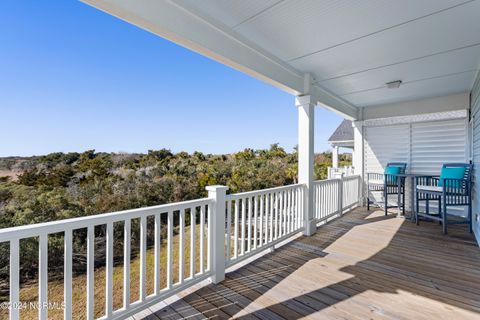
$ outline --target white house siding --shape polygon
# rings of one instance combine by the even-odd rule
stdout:
[[[369,126],[365,127],[364,157],[365,161],[365,172],[383,172],[385,165],[390,162],[407,162],[407,172],[434,174],[438,174],[443,163],[454,162],[468,162],[467,123],[466,112],[460,113],[464,115],[461,119],[457,112],[456,119],[444,120],[443,116],[434,115],[430,116],[431,121],[426,121],[425,117],[417,117],[413,116],[408,119],[409,123],[396,125],[392,124],[380,126]],[[407,209],[410,210],[411,196],[411,185],[407,182],[406,199]],[[394,195],[389,197],[389,203],[393,206],[398,198]],[[369,195],[378,200],[382,194]],[[465,211],[452,210],[452,213],[461,214]],[[384,122],[388,123],[395,123],[391,118]],[[401,122],[408,121],[402,117]],[[432,204],[433,210],[435,210],[435,204]]]
[[[410,147],[409,142],[409,125],[402,124],[404,125],[393,125],[381,126],[365,127],[365,172],[383,172],[387,163],[392,162],[409,162],[409,151]],[[383,196],[382,192],[370,192],[368,196],[371,200],[382,201]],[[394,205],[396,202],[396,197],[392,196],[389,196],[389,205]]]
[[[467,124],[466,119],[455,119],[457,120],[438,121],[423,123],[415,123],[411,125],[412,134],[410,170],[415,173],[421,173],[438,174],[443,163],[452,162],[466,162],[468,146],[467,141]]]
[[[474,181],[473,186],[474,190],[473,195],[474,197],[473,210],[474,230],[478,241],[480,242],[480,223],[479,219],[480,211],[480,196],[479,192],[480,174],[480,75],[477,75],[477,79],[473,87],[471,95],[471,114],[472,118],[471,122],[472,126],[472,157],[474,165],[474,170],[473,179]]]

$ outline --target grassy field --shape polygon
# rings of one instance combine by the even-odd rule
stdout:
[[[80,274],[73,277],[73,319],[86,319],[86,283],[87,279],[86,274]],[[104,267],[95,268],[95,286],[94,309],[95,317],[100,317],[105,314],[105,277],[106,273]],[[114,310],[122,307],[123,303],[123,263],[114,266],[113,275],[113,302]],[[140,256],[138,255],[131,259],[130,276],[130,301],[133,302],[139,299]],[[147,257],[146,255],[147,267],[146,281],[147,295],[152,294],[154,290],[154,251],[152,246],[147,248]],[[63,300],[63,279],[49,280],[48,287],[49,302],[56,302],[60,305]],[[38,287],[37,283],[29,283],[22,286],[20,293],[20,302],[38,302]],[[186,225],[184,240],[185,263],[184,274],[185,278],[190,276],[190,227]],[[179,236],[175,235],[173,240],[174,248],[173,266],[174,276],[174,283],[178,281],[179,275],[178,269],[179,265]],[[162,242],[161,251],[161,288],[166,287],[166,267],[167,263],[166,248],[166,242]],[[36,319],[38,316],[38,310],[34,309],[22,309],[20,312],[20,319]],[[200,242],[199,238],[200,230],[199,224],[196,227],[196,255],[195,259],[196,269],[197,273],[200,267],[199,248]],[[48,319],[63,319],[63,311],[60,307],[56,309],[50,309],[48,313]],[[0,310],[0,319],[8,319],[8,310]],[[205,236],[205,254],[204,265],[206,269],[207,247],[207,240]]]

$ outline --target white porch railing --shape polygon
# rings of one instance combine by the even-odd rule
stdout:
[[[339,178],[342,176],[350,176],[354,175],[354,167],[352,166],[346,166],[344,167],[337,167],[339,168],[328,167],[327,176],[328,179],[332,179]]]
[[[209,198],[59,221],[4,229],[0,230],[0,243],[7,241],[10,245],[10,319],[19,319],[20,292],[20,239],[39,238],[39,271],[38,282],[40,307],[48,304],[48,236],[54,234],[64,234],[64,319],[72,319],[72,271],[73,231],[84,228],[87,246],[87,282],[86,319],[94,319],[94,259],[95,227],[103,226],[106,235],[105,298],[105,315],[100,319],[124,319],[193,285],[208,278],[217,283],[224,278],[225,269],[303,231],[305,223],[304,208],[306,189],[303,183],[276,188],[226,195],[227,188],[222,186],[208,187]],[[353,176],[340,179],[333,179],[314,182],[314,217],[321,223],[336,214],[340,214],[358,204],[360,176]],[[140,228],[140,260],[139,299],[131,304],[130,283],[132,219],[138,220]],[[113,297],[114,242],[123,246],[123,307],[114,310]],[[147,231],[148,227],[153,227],[154,233],[153,253],[154,257],[153,293],[147,295]],[[48,308],[39,308],[39,319],[48,319]],[[123,230],[123,240],[115,239],[114,226]],[[162,252],[166,257],[166,263],[160,258],[162,243],[167,243]],[[190,222],[186,227],[186,217],[190,217]],[[177,234],[174,244],[174,229]],[[153,220],[153,226],[146,223]],[[166,280],[161,282],[162,274]],[[184,242],[188,237],[189,245]]]
[[[0,242],[10,242],[10,320],[19,319],[20,293],[20,248],[19,243],[20,239],[39,238],[39,277],[38,281],[39,295],[39,320],[48,320],[48,280],[48,238],[50,234],[64,233],[64,319],[72,319],[72,231],[87,228],[87,301],[86,319],[94,319],[94,227],[105,226],[106,230],[105,314],[104,319],[122,319],[139,311],[211,276],[211,242],[205,243],[204,238],[211,239],[212,228],[209,228],[211,221],[210,211],[214,200],[207,198],[196,200],[84,217],[4,229],[0,230]],[[114,225],[118,223],[123,223],[124,233],[124,262],[123,307],[117,310],[113,310],[113,282],[114,242],[120,239],[114,239]],[[130,304],[130,257],[131,223],[132,219],[140,219],[140,278],[139,287],[140,297],[138,301]],[[147,296],[146,288],[147,217],[154,217],[154,293]],[[200,220],[200,234],[196,235],[196,227],[190,228],[190,274],[186,279],[184,267],[186,262],[185,243],[185,216],[190,213],[190,221]],[[174,283],[173,257],[174,217],[178,224],[179,245],[178,250],[178,282]],[[167,240],[167,262],[165,267],[167,283],[161,284],[160,252],[161,240]],[[161,220],[167,221],[167,239],[160,238]],[[199,253],[196,252],[196,236],[199,240]],[[195,262],[197,256],[200,261],[198,271]],[[207,227],[204,225],[208,217]],[[209,258],[205,262],[206,253]]]
[[[335,179],[319,180],[314,182],[314,217],[318,223],[323,222],[332,217],[343,213],[349,209],[359,204],[360,186],[360,176],[350,176],[345,178]]]
[[[303,230],[303,207],[304,185],[297,184],[287,186],[257,191],[234,194],[227,196],[226,242],[226,265],[231,266],[256,253],[274,245],[279,242]]]

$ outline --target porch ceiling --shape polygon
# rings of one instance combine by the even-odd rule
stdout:
[[[480,1],[450,0],[383,0],[348,1],[320,0],[245,0],[241,1],[229,0],[178,0],[166,1],[144,0],[82,0],[90,4],[177,43],[272,84],[294,94],[313,94],[320,102],[352,119],[357,117],[357,107],[405,101],[470,91],[480,62]],[[399,89],[387,89],[384,83],[400,79],[404,82]],[[313,87],[305,86],[303,73],[310,73],[313,77]]]

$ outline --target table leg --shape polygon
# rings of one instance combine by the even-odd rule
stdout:
[[[399,177],[397,177],[397,198],[398,212],[397,217],[401,217],[401,178]]]
[[[415,177],[411,177],[411,214],[410,218],[411,222],[413,222],[415,218],[415,184]]]

